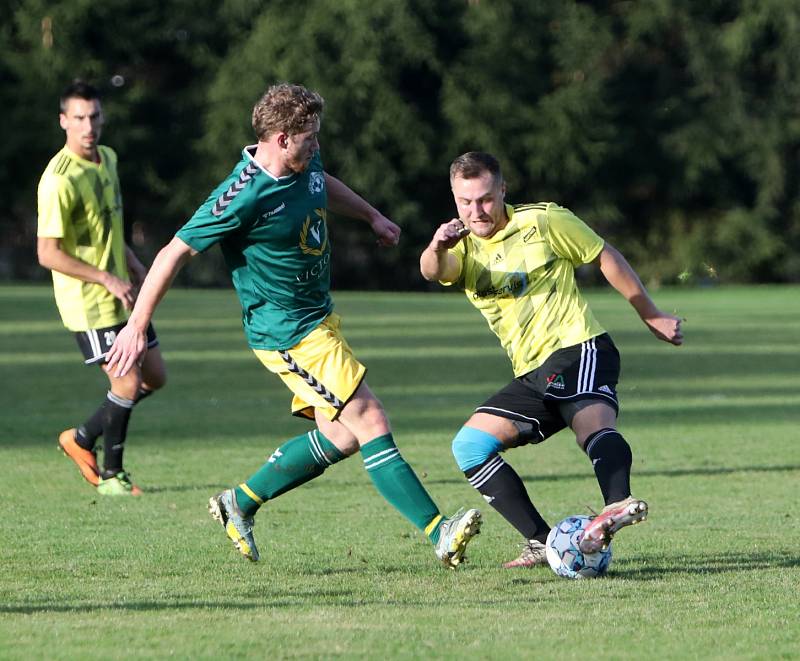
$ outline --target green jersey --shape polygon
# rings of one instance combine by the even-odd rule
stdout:
[[[276,178],[254,161],[255,146],[244,148],[242,159],[175,236],[200,253],[219,243],[242,308],[244,329],[250,348],[278,351],[291,348],[316,327],[334,309],[330,294],[330,264],[331,250],[326,221],[327,196],[322,163],[318,151],[304,172]]]
[[[460,284],[472,304],[481,312],[507,352],[512,362],[515,376],[521,376],[540,366],[556,350],[575,345],[603,333],[603,327],[597,322],[577,286],[574,269],[595,260],[604,247],[604,241],[577,217],[568,210],[552,203],[505,206],[509,220],[506,226],[487,240],[470,234],[449,251],[459,262],[459,276],[445,285]]]

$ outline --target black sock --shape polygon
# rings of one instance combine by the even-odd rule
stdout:
[[[103,421],[104,411],[109,399],[105,399],[98,409],[82,425],[78,427],[75,437],[76,443],[84,449],[91,451],[94,447],[98,438],[103,433]]]
[[[598,431],[589,436],[585,446],[587,454],[592,462],[597,479],[606,505],[623,500],[630,495],[630,470],[632,462],[632,453],[630,447],[623,437],[614,429],[606,428]]]
[[[521,479],[511,466],[506,463],[497,453],[481,465],[470,469],[464,473],[470,483],[474,487],[484,496],[485,500],[528,540],[535,539],[544,542],[550,528],[533,505]]]
[[[135,398],[134,403],[137,404],[144,399],[148,397],[153,394],[154,390],[149,389],[142,387],[140,387]]]
[[[116,395],[109,391],[107,397],[107,401],[103,408],[104,465],[103,479],[115,475],[123,470],[123,454],[128,424],[134,401]]]

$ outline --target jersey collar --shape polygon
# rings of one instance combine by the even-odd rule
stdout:
[[[243,156],[246,158],[262,172],[275,181],[285,181],[297,176],[297,173],[293,173],[280,177],[274,175],[256,161],[254,155],[258,145],[255,144],[246,146],[243,150]]]

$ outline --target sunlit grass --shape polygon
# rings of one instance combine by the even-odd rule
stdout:
[[[450,439],[474,407],[512,378],[507,359],[480,317],[459,294],[336,294],[347,340],[369,368],[368,381],[388,409],[400,448],[444,511],[470,505],[485,510],[484,532],[470,549],[468,565],[453,573],[439,568],[426,541],[377,496],[357,456],[331,468],[325,476],[268,504],[257,518],[256,534],[265,560],[254,565],[240,559],[204,509],[209,495],[250,475],[283,440],[308,428],[288,415],[290,396],[278,380],[263,369],[245,345],[236,298],[231,291],[172,291],[155,317],[171,378],[165,390],[141,404],[131,422],[126,464],[148,495],[136,500],[100,499],[54,449],[57,432],[85,417],[103,396],[106,381],[97,369],[83,367],[74,339],[60,327],[49,287],[0,287],[0,365],[3,373],[0,478],[6,497],[0,531],[4,544],[0,575],[0,659],[142,658],[534,658],[792,658],[800,647],[798,485],[800,474],[800,373],[797,358],[800,289],[782,287],[658,291],[658,303],[686,317],[687,345],[679,349],[656,342],[616,293],[590,292],[593,310],[614,337],[623,356],[620,427],[634,449],[633,489],[652,504],[650,521],[619,534],[608,579],[582,582],[563,581],[547,570],[508,572],[499,566],[518,551],[517,535],[465,481],[449,454]],[[602,506],[592,469],[567,432],[545,443],[507,453],[548,521]]]

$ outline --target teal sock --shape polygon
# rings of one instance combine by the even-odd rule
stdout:
[[[366,443],[361,449],[365,468],[378,491],[386,500],[415,526],[429,537],[434,544],[438,542],[440,525],[444,520],[435,504],[412,469],[401,456],[391,434],[386,434]]]
[[[235,488],[236,499],[243,516],[252,516],[264,502],[274,498],[321,475],[327,467],[344,459],[345,455],[334,446],[319,430],[315,430],[289,440],[279,447],[259,470],[245,482]]]

